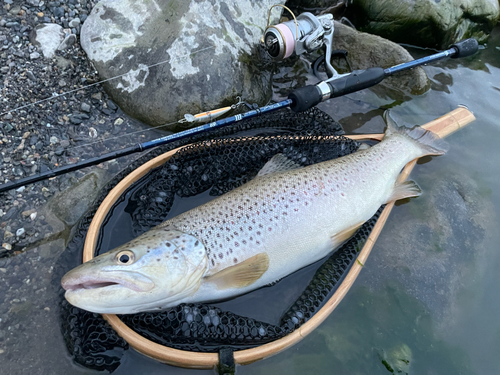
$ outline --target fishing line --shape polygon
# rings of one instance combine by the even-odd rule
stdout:
[[[129,72],[122,74],[100,81],[75,89],[59,94],[53,93],[51,97],[39,100],[33,103],[28,104],[0,113],[0,116],[2,116],[9,113],[16,112],[22,109],[26,108],[48,101],[82,90],[85,90],[91,87],[108,82],[117,78],[120,78],[131,74],[129,70]],[[216,48],[217,46],[213,45],[208,47],[182,55],[173,57],[163,61],[147,66],[148,69],[157,66],[167,63],[173,60],[184,58],[193,54]],[[139,69],[140,62],[137,66],[137,69]]]

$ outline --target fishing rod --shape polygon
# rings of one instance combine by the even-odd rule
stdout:
[[[356,70],[350,73],[335,76],[318,84],[305,86],[292,91],[286,100],[255,109],[223,119],[173,134],[115,151],[109,153],[35,175],[12,181],[0,185],[0,193],[21,187],[36,182],[51,178],[120,157],[140,152],[194,135],[202,133],[270,112],[289,107],[295,112],[301,112],[311,108],[323,101],[371,87],[379,83],[385,78],[399,72],[440,60],[447,57],[458,58],[470,56],[477,52],[479,43],[474,39],[467,39],[454,44],[447,50],[422,58],[388,68],[375,67],[362,70]]]

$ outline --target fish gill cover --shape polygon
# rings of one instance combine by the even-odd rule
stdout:
[[[279,153],[303,166],[346,155],[358,150],[359,143],[343,137],[335,140],[321,137],[344,134],[341,126],[329,116],[318,109],[314,108],[302,113],[296,113],[286,110],[240,122],[204,135],[181,141],[154,150],[140,158],[116,176],[102,191],[93,206],[77,226],[75,234],[59,263],[59,268],[55,274],[60,276],[81,261],[86,233],[95,212],[110,190],[128,174],[147,161],[173,148],[192,142],[199,142],[183,149],[162,166],[151,171],[130,188],[133,192],[130,198],[135,207],[132,217],[132,225],[134,237],[163,222],[171,209],[175,196],[190,197],[209,190],[211,195],[218,196],[239,186],[252,179],[270,158]],[[281,338],[294,330],[311,318],[332,294],[353,263],[357,253],[362,247],[382,210],[378,210],[374,217],[364,224],[349,241],[325,260],[300,296],[291,307],[282,306],[283,312],[279,324],[272,324],[236,314],[208,304],[184,304],[159,312],[151,312],[120,316],[121,320],[133,330],[152,341],[174,348],[202,352],[215,352],[228,347],[238,350],[254,347]],[[128,346],[99,314],[91,313],[69,305],[63,297],[63,291],[61,287],[61,326],[67,347],[76,362],[84,366],[99,370],[113,371],[119,366],[121,357]],[[252,138],[241,137],[242,133],[251,134]],[[232,134],[233,138],[220,138]],[[111,208],[108,217],[114,212]]]

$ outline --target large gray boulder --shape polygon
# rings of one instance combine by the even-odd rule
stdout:
[[[278,0],[246,1],[229,0],[225,1],[206,0],[198,1],[144,0],[103,0],[95,6],[81,29],[81,45],[98,71],[102,80],[120,76],[105,83],[105,87],[108,93],[117,104],[130,115],[152,125],[158,125],[180,120],[186,112],[193,114],[234,103],[236,96],[242,96],[243,100],[263,104],[271,97],[271,73],[262,70],[260,52],[257,47],[266,25],[268,9]]]
[[[397,42],[427,47],[447,48],[450,44],[466,38],[473,37],[480,42],[484,42],[496,23],[499,16],[499,0],[380,0],[376,1],[368,0],[354,0],[347,7],[348,17],[360,30],[379,35]]]

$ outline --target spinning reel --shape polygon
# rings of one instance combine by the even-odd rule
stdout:
[[[322,15],[317,17],[311,13],[307,12],[303,13],[296,17],[290,9],[283,5],[277,4],[270,8],[268,16],[267,26],[261,41],[268,54],[275,60],[279,61],[287,58],[295,52],[297,56],[306,53],[310,53],[322,47],[326,47],[325,56],[325,62],[327,73],[329,78],[337,78],[339,75],[333,67],[330,62],[332,55],[332,42],[334,30],[333,16],[329,14]],[[290,12],[294,19],[275,25],[270,25],[270,18],[272,9],[277,6],[284,8]]]

